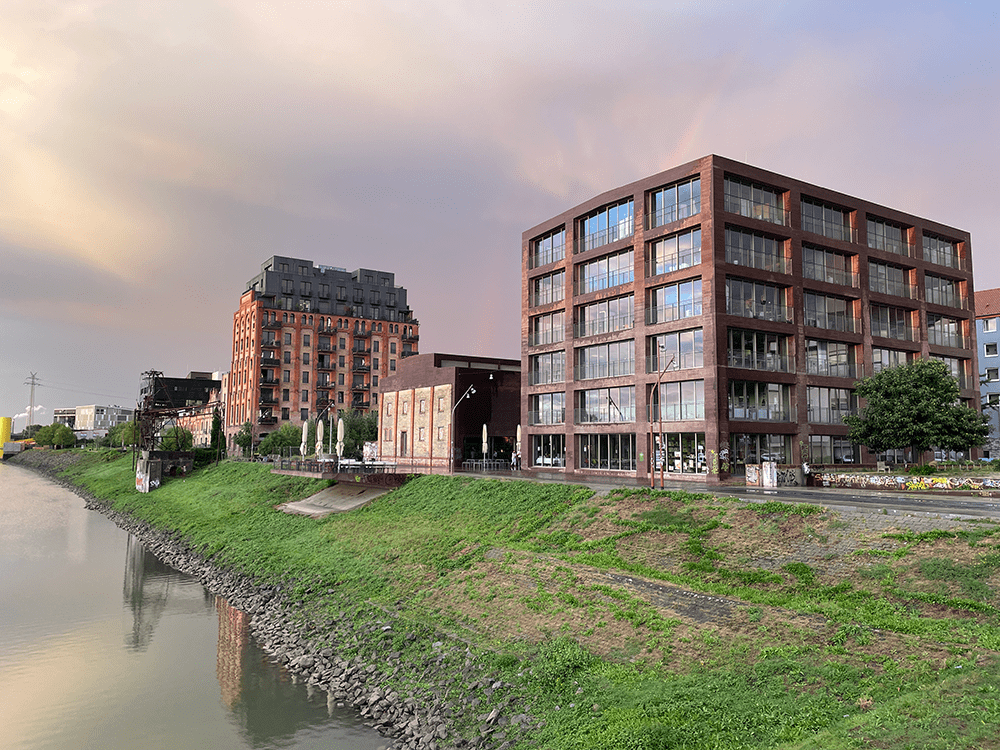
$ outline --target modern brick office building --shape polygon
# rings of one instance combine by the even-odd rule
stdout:
[[[962,399],[978,404],[971,246],[968,232],[713,155],[604,193],[524,232],[522,239],[522,414],[525,469],[581,475],[610,473],[647,479],[658,454],[671,478],[724,477],[762,459],[788,464],[874,463],[877,457],[848,442],[842,417],[858,408],[853,386],[858,378],[917,357],[943,358],[960,381]]]
[[[366,412],[377,407],[378,378],[396,370],[398,361],[417,352],[419,325],[408,305],[406,289],[395,284],[394,273],[361,268],[353,272],[296,258],[273,256],[262,264],[260,273],[248,281],[234,317],[232,365],[227,385],[226,432],[229,443],[244,423],[250,421],[257,439],[286,423],[301,425],[303,421],[343,409]]]

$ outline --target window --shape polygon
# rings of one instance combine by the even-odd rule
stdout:
[[[905,364],[910,361],[912,355],[909,352],[885,348],[873,347],[873,369],[876,373],[888,368]]]
[[[579,239],[576,243],[575,252],[583,252],[633,235],[633,200],[630,198],[624,201],[604,207],[581,219],[579,223]]]
[[[310,334],[306,333],[304,334],[303,335],[303,346],[306,347],[310,347],[311,345],[311,338]]]
[[[301,381],[304,385],[309,383],[309,372],[304,370],[301,374]]]
[[[983,332],[996,332],[997,328],[997,318],[987,318],[982,320],[982,328]]]
[[[408,408],[409,402],[407,401],[402,401],[401,406],[401,412],[404,416],[408,414]]]
[[[285,388],[287,389],[282,389],[282,401],[286,401],[285,402],[289,401],[289,399],[290,389]]]
[[[438,412],[444,412],[445,406],[445,398],[443,397],[438,397]]]
[[[914,340],[914,333],[912,327],[912,312],[905,309],[879,305],[871,305],[870,314],[872,336],[910,341]]]
[[[282,279],[281,284],[282,294],[294,294],[294,281],[291,279]]]
[[[562,270],[534,278],[529,280],[529,307],[535,307],[560,301],[565,298],[565,271]]]
[[[650,229],[699,214],[701,205],[700,176],[695,178],[672,184],[650,192],[649,197],[648,220]]]
[[[957,243],[937,236],[923,234],[923,255],[924,259],[936,264],[958,269],[962,267],[961,260]]]
[[[310,364],[310,353],[306,352],[305,351],[302,355],[302,360],[303,364],[307,365]]]
[[[849,211],[832,205],[808,199],[802,198],[801,202],[802,222],[802,230],[825,236],[832,239],[848,241],[852,240],[852,234]]]
[[[744,433],[730,433],[730,439],[731,461],[734,466],[759,463],[763,460],[774,461],[780,464],[789,464],[791,457],[791,435]]]
[[[576,265],[575,270],[576,276],[574,294],[584,294],[625,284],[630,283],[634,280],[634,253],[630,247],[628,250],[608,255],[587,263]]]
[[[309,267],[305,265],[299,265],[298,268],[299,275],[304,276],[308,275]]]
[[[911,252],[905,238],[905,231],[902,227],[874,217],[867,217],[867,243],[869,248],[882,250],[909,256]]]
[[[656,442],[655,455],[650,457],[651,470],[656,471],[664,469],[670,473],[707,473],[708,469],[705,447],[705,435],[701,432],[694,433],[661,433],[654,436]]]
[[[373,374],[372,377],[372,386],[374,387],[378,386],[378,382],[379,378],[378,374]]]
[[[389,353],[394,355],[397,351],[397,344],[395,341],[391,341],[390,344],[390,349]]]
[[[726,278],[727,312],[732,315],[781,322],[792,322],[792,311],[786,307],[786,288],[760,282],[735,278]]]
[[[344,392],[340,391],[342,392],[338,392],[338,403],[344,403]]]
[[[309,411],[308,408],[300,408],[300,419],[303,423],[308,420]]]
[[[805,325],[837,331],[855,332],[859,327],[854,316],[854,301],[843,298],[807,292],[804,295],[804,303]]]
[[[577,318],[574,327],[574,334],[577,338],[630,329],[634,327],[634,298],[631,294],[578,307],[576,313]]]
[[[984,355],[989,357],[998,356],[998,343],[988,343],[984,345]]]
[[[324,284],[320,283],[319,286],[319,296],[322,298],[328,299],[330,295],[330,289],[329,284]]]
[[[826,376],[839,377],[857,377],[855,358],[855,346],[841,342],[807,338],[805,348],[807,373]]]
[[[785,253],[785,240],[771,237],[760,233],[727,227],[725,231],[726,259],[728,263],[766,270],[787,273],[789,269]]]
[[[963,334],[963,324],[961,320],[937,314],[927,313],[928,341],[932,344],[953,347],[965,347],[965,338]]]
[[[925,274],[925,296],[928,303],[964,309],[967,305],[964,294],[962,292],[963,282],[951,279]]]
[[[418,439],[421,443],[426,441],[426,428],[422,426],[418,428]]]
[[[747,217],[783,225],[788,223],[781,191],[745,180],[727,176],[724,183],[725,203],[725,210],[734,213]]]
[[[311,282],[302,281],[304,282],[300,282],[300,295],[306,296],[310,296],[312,293],[312,286]]]
[[[389,363],[389,370],[391,371],[395,371],[396,369],[396,360],[390,358]]]
[[[760,421],[792,421],[790,405],[791,385],[750,381],[730,381],[729,386],[729,419]]]
[[[346,338],[344,337],[339,337],[338,346],[338,348],[342,350],[346,349]]]
[[[565,226],[547,233],[531,241],[529,248],[529,268],[533,268],[561,260],[565,257]]]
[[[342,302],[347,300],[347,291],[346,287],[342,286],[337,286],[337,300]]]
[[[916,298],[915,289],[910,283],[910,271],[902,267],[878,262],[869,261],[869,290],[876,292],[909,298]]]
[[[704,380],[685,381],[661,383],[658,390],[652,391],[652,418],[653,422],[666,421],[700,420],[704,418],[704,407],[705,403],[704,388]]]
[[[420,399],[419,402],[419,414],[424,414],[426,411],[426,399]]]
[[[408,436],[407,431],[401,431],[400,434],[399,447],[400,455],[406,455],[408,448]]]
[[[338,374],[338,385],[344,385],[345,383],[345,375],[343,372],[339,373]]]
[[[839,388],[811,387],[807,388],[807,418],[810,423],[843,424],[843,417],[856,413],[857,409],[857,397],[850,389]]]
[[[598,470],[625,471],[636,471],[636,433],[611,434],[586,434],[577,436],[577,456],[578,468]]]
[[[285,350],[283,353],[283,364],[291,364],[291,351]]]
[[[779,334],[733,328],[728,329],[728,366],[755,370],[775,372],[790,372],[790,363],[787,354],[787,336]]]
[[[300,400],[307,403],[309,400],[309,393],[308,389],[302,389],[301,392],[301,398]]]
[[[380,366],[378,357],[374,357],[372,363],[372,365],[373,369],[377,370]]]
[[[701,228],[696,228],[691,230],[659,239],[648,244],[647,267],[647,275],[656,275],[671,272],[700,264],[702,260],[701,255]]]
[[[956,381],[960,388],[966,388],[967,386],[965,374],[967,370],[967,360],[937,355],[931,355],[931,359],[942,361],[947,365],[949,373]]]
[[[699,277],[691,280],[663,286],[650,290],[647,302],[646,323],[653,324],[702,315],[702,281]]]
[[[287,421],[289,418],[289,408],[287,407],[282,407],[281,412],[281,419]]]
[[[565,393],[560,391],[555,393],[537,394],[529,396],[529,425],[540,425],[563,424],[565,420]]]
[[[803,276],[810,279],[847,286],[854,287],[858,285],[857,275],[854,271],[854,256],[808,244],[803,242]]]
[[[290,370],[284,370],[283,373],[283,379],[282,377],[283,382],[288,383],[290,382]]]
[[[1000,380],[1000,368],[987,368],[986,373],[986,380],[991,382]]]
[[[561,382],[565,380],[565,350],[561,350],[542,354],[529,356],[529,384],[532,385]]]
[[[290,346],[292,343],[292,333],[283,333],[283,342],[285,346]]]
[[[531,442],[532,446],[530,459],[533,466],[565,466],[565,436],[561,434],[549,435],[540,435],[536,434],[531,436]]]
[[[1000,406],[1000,394],[994,393],[987,395],[987,405],[993,407]]]
[[[380,341],[376,339],[376,340],[373,341],[373,352],[378,353],[380,349]]]
[[[672,370],[698,368],[703,366],[703,332],[701,328],[663,334],[656,336],[647,337],[646,364],[646,371],[650,373],[659,372],[665,369]]]
[[[575,349],[575,366],[574,379],[581,380],[632,375],[635,371],[634,350],[634,339],[624,341],[614,342],[583,348]]]
[[[858,459],[857,447],[852,444],[846,437],[826,435],[811,435],[809,439],[810,459],[815,464],[849,464],[856,463]]]

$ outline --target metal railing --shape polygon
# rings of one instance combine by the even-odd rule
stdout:
[[[792,415],[790,410],[782,408],[760,407],[736,407],[730,406],[729,411],[729,419],[733,420],[754,421],[785,422],[792,421]]]
[[[629,218],[605,229],[584,236],[574,240],[574,254],[580,253],[624,239],[633,235],[634,231],[634,217]]]
[[[587,277],[574,282],[574,295],[580,295],[611,288],[634,282],[634,269],[631,268],[627,270],[611,272]]]
[[[857,242],[857,232],[854,228],[841,223],[828,221],[814,218],[803,215],[802,220],[802,230],[820,235],[830,239]]]
[[[538,410],[529,410],[528,417],[530,425],[552,425],[565,423],[565,408],[558,409]]]
[[[915,332],[913,328],[909,326],[899,325],[881,325],[873,322],[872,327],[872,336],[886,338],[909,341],[916,341]]]
[[[623,316],[616,316],[579,323],[574,323],[574,337],[580,338],[619,331],[632,329],[634,326],[634,315],[627,315]]]
[[[647,230],[662,226],[700,213],[701,205],[701,199],[692,197],[686,201],[661,208],[646,215],[645,226]]]
[[[916,286],[907,282],[874,279],[869,277],[869,289],[874,292],[912,299],[918,299],[918,290]]]
[[[807,406],[807,420],[809,423],[826,424],[839,424],[843,423],[843,418],[856,413],[856,409],[847,408],[825,407],[819,407]]]
[[[635,422],[635,406],[627,406],[620,408],[613,405],[595,409],[579,408],[574,410],[574,424],[611,423],[630,423]]]
[[[635,363],[634,359],[627,360],[603,362],[593,365],[576,365],[574,368],[574,380],[584,380],[615,377],[630,376],[635,374]]]
[[[928,288],[925,293],[927,303],[962,309],[969,309],[969,302],[968,298],[955,291],[945,291]]]
[[[670,355],[664,355],[666,360],[665,365],[665,370],[661,366],[659,352],[647,357],[646,362],[646,373],[658,373],[662,371],[676,371],[678,370],[699,368],[703,366],[703,352],[689,352],[681,353],[677,352]]]
[[[728,355],[728,366],[738,368],[762,371],[777,372],[792,372],[790,360],[786,355],[753,353],[730,351]]]
[[[651,407],[651,422],[672,421],[683,421],[700,420],[704,419],[704,403],[678,404],[667,404],[661,405],[657,403],[653,403]]]
[[[529,269],[533,269],[551,263],[565,259],[565,244],[557,246],[553,247],[545,251],[536,251],[529,254]]]
[[[934,328],[928,328],[928,342],[935,345],[959,348],[969,348],[969,340],[964,334],[945,331],[940,331]]]
[[[733,264],[775,272],[790,273],[790,264],[787,258],[781,255],[758,253],[748,249],[726,246],[726,262]]]
[[[781,207],[776,206],[772,204],[759,202],[744,198],[726,194],[724,205],[726,211],[746,217],[786,226],[790,224],[790,212]]]
[[[834,377],[857,378],[859,370],[858,365],[851,363],[833,363],[806,356],[806,368],[807,374]]]
[[[702,301],[670,305],[655,306],[646,308],[646,325],[666,322],[701,315],[703,311]]]
[[[805,312],[805,316],[804,325],[829,330],[845,332],[857,332],[860,328],[860,321],[848,314],[838,312],[822,314]]]
[[[538,346],[562,342],[566,339],[564,331],[561,327],[560,329],[537,332],[529,332],[528,341],[528,346]]]
[[[821,264],[803,262],[803,275],[805,278],[844,286],[857,287],[859,284],[859,278],[858,274],[848,270],[830,268]]]
[[[537,291],[533,290],[529,292],[529,307],[536,307],[561,301],[565,299],[565,289],[561,282],[557,288],[550,288]]]
[[[741,304],[738,300],[729,302],[727,311],[729,314],[749,318],[778,322],[793,323],[793,310],[782,304],[778,305],[767,302],[761,303],[754,300],[744,300]]]

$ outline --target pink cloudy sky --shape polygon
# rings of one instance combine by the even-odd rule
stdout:
[[[395,271],[421,324],[421,349],[519,357],[520,232],[604,190],[713,152],[971,231],[979,289],[1000,286],[1000,222],[996,221],[1000,92],[998,9],[994,3],[919,3],[862,2],[546,2],[509,4],[436,0],[385,2],[250,2],[239,0],[0,0],[0,416],[25,412],[28,374],[39,373],[37,422],[50,423],[53,408],[90,402],[134,405],[140,372],[154,368],[172,375],[229,368],[231,320],[245,283],[271,254],[292,255],[351,269],[361,266]]]

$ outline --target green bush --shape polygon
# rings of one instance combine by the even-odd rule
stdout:
[[[907,474],[915,476],[927,476],[935,474],[937,471],[937,467],[932,464],[923,464],[914,466],[907,469]]]

